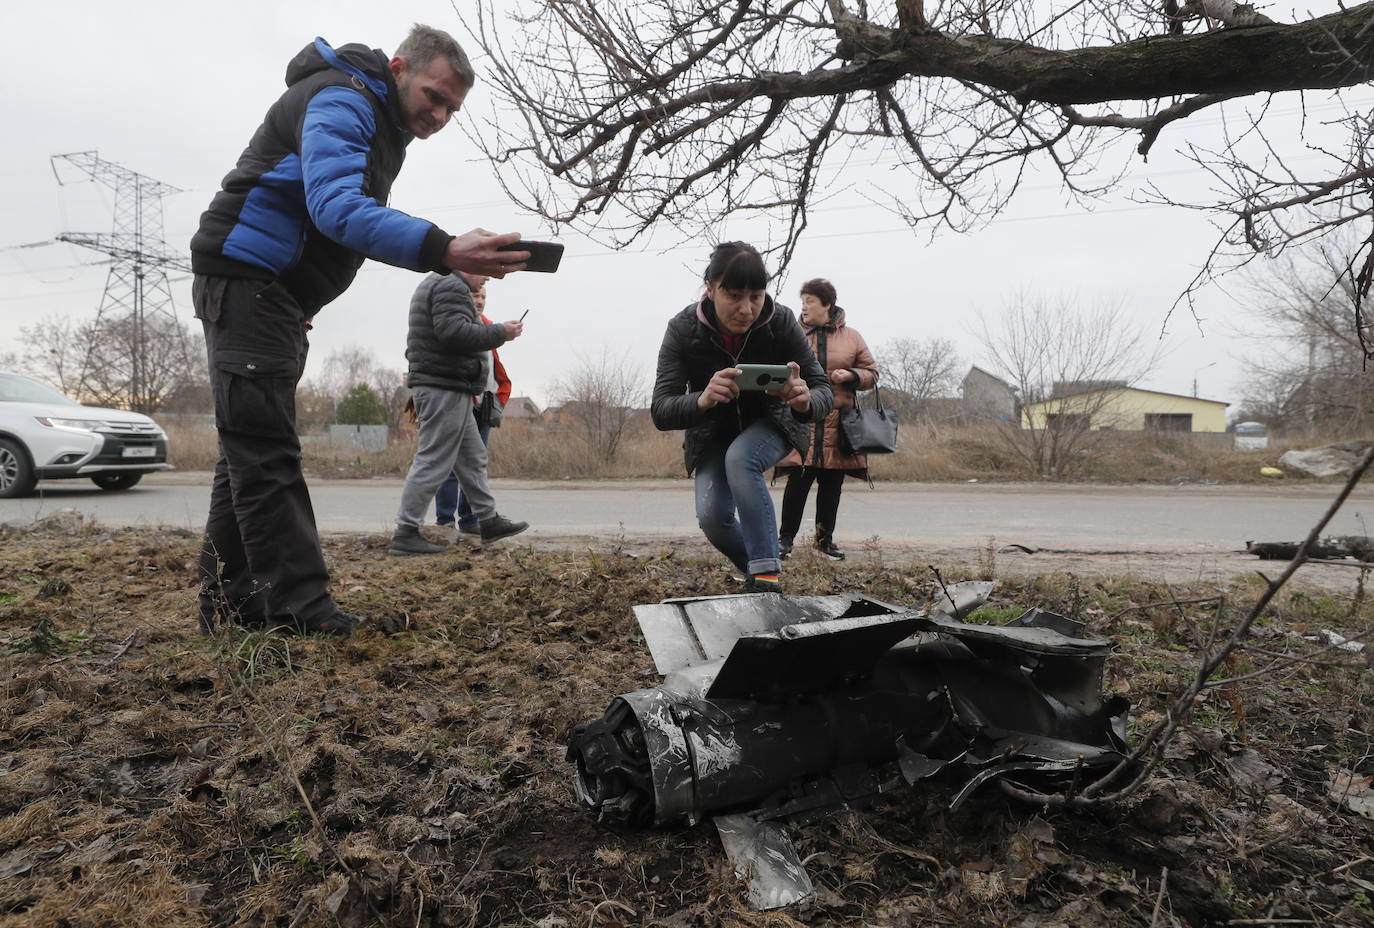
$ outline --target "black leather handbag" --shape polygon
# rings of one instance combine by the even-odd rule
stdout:
[[[501,418],[501,410],[494,393],[490,391],[485,391],[480,401],[476,406],[474,411],[476,423],[479,427],[495,428],[499,426]]]
[[[854,405],[839,410],[840,431],[853,454],[887,454],[897,451],[898,418],[895,411],[883,408],[880,389],[875,388],[872,392],[876,399],[876,408],[864,409],[859,406],[860,397],[856,394]]]

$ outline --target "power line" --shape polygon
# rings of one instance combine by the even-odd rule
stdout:
[[[175,357],[183,370],[189,367],[189,352],[180,323],[176,318],[166,270],[191,270],[188,259],[170,249],[163,237],[162,198],[181,190],[101,157],[94,150],[52,156],[51,163],[59,184],[65,185],[58,167],[69,164],[115,193],[111,233],[61,233],[57,240],[90,248],[111,256],[112,261],[93,328],[101,335],[90,340],[83,358],[78,383],[81,394],[126,401],[135,411],[152,412],[162,394],[156,372],[164,367],[168,355]],[[129,330],[129,338],[106,337],[101,326],[111,331]],[[120,341],[127,342],[127,353],[119,348]]]

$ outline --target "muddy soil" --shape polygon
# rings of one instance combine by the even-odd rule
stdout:
[[[1086,814],[1028,807],[988,789],[951,814],[952,784],[937,783],[793,833],[819,892],[813,904],[763,915],[749,910],[710,827],[616,835],[597,827],[572,800],[563,742],[574,725],[598,716],[614,695],[659,681],[629,608],[662,597],[737,592],[729,571],[694,543],[644,541],[456,551],[429,559],[390,559],[382,535],[327,538],[337,598],[372,621],[349,641],[289,638],[230,628],[208,637],[194,631],[193,535],[54,525],[0,537],[0,926],[492,926],[939,925],[1080,926],[1374,923],[1374,676],[1364,655],[1338,650],[1205,696],[1148,787],[1125,803]],[[872,549],[838,565],[805,553],[788,565],[789,593],[863,591],[887,601],[924,605],[935,592],[930,563],[948,580],[994,575],[1002,582],[983,619],[998,621],[1031,604],[1073,615],[1118,644],[1106,685],[1133,700],[1136,727],[1150,725],[1191,671],[1217,604],[1159,605],[1224,592],[1220,624],[1233,622],[1262,589],[1253,561],[1207,568],[1110,562],[1099,556]],[[1349,637],[1374,630],[1374,614],[1352,571],[1329,567],[1324,578],[1280,595],[1232,675],[1266,667],[1274,654],[1312,649],[1302,636],[1330,629]]]

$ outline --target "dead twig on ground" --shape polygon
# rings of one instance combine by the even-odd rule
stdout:
[[[1313,664],[1320,666],[1360,668],[1363,663],[1355,662],[1332,662],[1313,660],[1318,656],[1340,648],[1347,643],[1360,641],[1370,633],[1365,633],[1330,644],[1307,655],[1294,655],[1281,652],[1274,652],[1252,645],[1237,644],[1237,650],[1248,650],[1280,658],[1281,660],[1265,668],[1235,677],[1216,681],[1210,681],[1205,685],[1209,688],[1222,686],[1262,676],[1301,663]]]
[[[1168,877],[1168,868],[1164,867],[1161,871],[1160,885],[1153,910],[1150,924],[1151,928],[1157,928],[1165,897]]]
[[[141,627],[136,627],[132,633],[127,637],[118,651],[103,664],[107,667],[112,666],[120,660],[130,649],[136,641],[141,631]]]
[[[1336,874],[1360,865],[1361,864],[1374,861],[1374,857],[1368,856],[1363,856],[1355,860],[1334,868],[1326,873],[1327,876]]]

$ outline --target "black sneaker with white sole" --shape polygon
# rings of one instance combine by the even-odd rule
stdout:
[[[480,539],[483,546],[518,534],[526,530],[530,526],[527,522],[510,520],[499,514],[495,514],[480,523]]]

